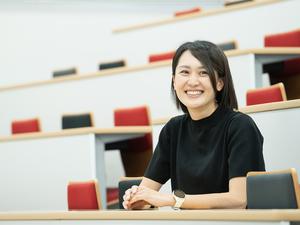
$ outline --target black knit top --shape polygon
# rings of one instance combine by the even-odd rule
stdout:
[[[145,173],[146,177],[163,184],[171,178],[172,190],[177,189],[183,190],[186,194],[199,194],[228,192],[230,178],[243,177],[250,171],[264,171],[265,169],[263,154],[263,137],[253,120],[248,115],[228,109],[218,107],[213,114],[206,118],[196,121],[186,114],[172,118],[163,128],[160,134],[158,143],[155,149],[153,157]]]

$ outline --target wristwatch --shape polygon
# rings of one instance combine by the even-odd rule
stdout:
[[[173,209],[177,210],[180,209],[180,208],[185,200],[185,193],[181,190],[174,190],[173,192],[173,196],[175,200],[175,206],[174,204]]]

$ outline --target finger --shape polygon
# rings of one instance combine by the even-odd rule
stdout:
[[[131,195],[131,189],[127,189],[125,192],[125,195]]]
[[[131,187],[131,191],[133,195],[134,194],[137,192],[138,188],[139,187],[135,185]]]
[[[130,200],[131,197],[128,195],[123,195],[123,200],[128,200],[126,201]]]
[[[124,200],[122,203],[124,209],[128,209],[128,205]]]

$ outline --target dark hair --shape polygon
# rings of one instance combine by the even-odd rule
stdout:
[[[229,66],[227,58],[222,50],[216,45],[210,42],[206,41],[195,41],[193,42],[187,42],[183,44],[177,49],[173,58],[172,65],[172,72],[173,78],[175,75],[176,68],[181,55],[186,51],[190,51],[192,55],[196,58],[202,63],[208,74],[214,90],[216,94],[216,100],[219,106],[226,108],[237,109],[238,107],[235,91]],[[174,89],[173,82],[172,78],[171,91],[175,99],[177,108],[181,108],[183,112],[188,113],[187,107],[179,100]],[[223,80],[224,85],[221,91],[217,91],[217,84],[215,74],[216,71],[219,78]]]

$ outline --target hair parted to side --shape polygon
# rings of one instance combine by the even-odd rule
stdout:
[[[180,108],[184,113],[188,113],[187,107],[178,99],[176,92],[173,85],[173,80],[178,63],[181,56],[185,51],[190,51],[193,56],[200,61],[206,70],[208,74],[213,87],[216,94],[216,100],[220,108],[221,107],[233,109],[238,109],[238,106],[235,92],[231,74],[227,58],[223,51],[216,45],[210,42],[206,41],[195,41],[193,42],[187,42],[183,44],[177,49],[173,58],[172,65],[172,74],[171,91],[176,103],[177,108]],[[216,72],[218,77],[223,80],[224,85],[221,91],[217,91]]]

